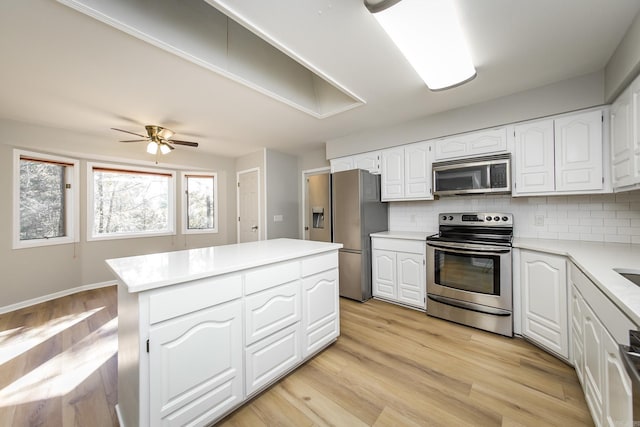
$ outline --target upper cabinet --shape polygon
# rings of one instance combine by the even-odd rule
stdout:
[[[514,126],[514,182],[513,195],[594,193],[607,191],[603,169],[604,159],[604,145],[602,128],[603,114],[601,109],[557,118],[522,124]]]
[[[612,103],[610,114],[611,128],[611,158],[613,186],[615,190],[629,190],[640,188],[640,76]]]
[[[432,188],[431,167],[432,162],[431,155],[432,144],[427,142],[420,142],[382,151],[381,190],[381,197],[383,201],[402,200],[433,200]]]
[[[506,128],[499,128],[469,133],[448,137],[435,141],[435,147],[434,160],[438,161],[456,158],[469,157],[507,151],[507,133]]]
[[[342,157],[330,160],[331,168],[332,173],[346,170],[359,169],[363,169],[375,174],[380,174],[381,162],[381,151],[374,151],[355,155]]]

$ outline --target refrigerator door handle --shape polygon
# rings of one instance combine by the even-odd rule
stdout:
[[[362,252],[361,250],[357,250],[351,249],[350,249],[343,248],[339,249],[339,252],[351,253],[356,254],[361,254]]]

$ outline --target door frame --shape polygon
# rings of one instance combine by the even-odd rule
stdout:
[[[261,213],[262,195],[261,187],[260,168],[258,167],[248,169],[239,171],[236,172],[236,213],[237,211],[236,220],[236,240],[239,244],[240,240],[240,222],[239,218],[240,208],[240,184],[239,186],[240,175],[248,173],[257,172],[258,207],[257,211],[258,223],[258,241],[263,240],[261,237],[263,224]]]
[[[307,208],[307,193],[307,188],[306,181],[307,177],[320,174],[327,172],[331,173],[331,169],[330,165],[325,167],[302,170],[301,175],[301,197],[300,222],[301,226],[300,233],[300,237],[302,240],[306,240],[305,226],[307,226],[306,222],[308,217],[306,212]]]

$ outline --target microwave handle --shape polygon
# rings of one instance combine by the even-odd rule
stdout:
[[[427,242],[427,245],[434,248],[444,249],[448,251],[456,253],[469,254],[475,253],[480,254],[485,254],[489,253],[494,254],[505,254],[511,252],[511,248],[496,247],[492,246],[488,246],[485,248],[465,248],[458,245],[451,245],[440,243]]]

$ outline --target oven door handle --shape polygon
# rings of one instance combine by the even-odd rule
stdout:
[[[444,249],[451,252],[467,254],[470,253],[474,253],[485,254],[489,253],[494,254],[506,254],[511,252],[511,248],[500,247],[492,246],[480,246],[474,245],[472,248],[470,245],[460,244],[452,244],[438,243],[428,242],[427,246],[440,249]]]
[[[436,302],[454,307],[486,314],[503,317],[509,316],[513,315],[511,311],[498,308],[485,306],[464,301],[457,300],[450,298],[437,295],[428,294],[428,298]]]

